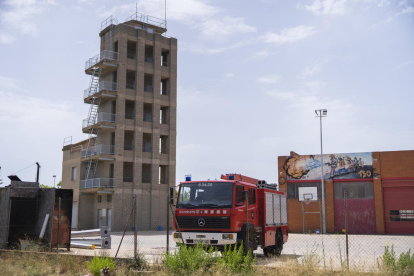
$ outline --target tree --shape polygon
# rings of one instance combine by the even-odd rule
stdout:
[[[40,188],[55,188],[55,187],[47,185],[41,184],[39,184]],[[59,181],[57,185],[56,184],[56,188],[61,189],[61,182],[63,181]]]
[[[40,188],[54,188],[54,187],[42,184],[39,184]]]

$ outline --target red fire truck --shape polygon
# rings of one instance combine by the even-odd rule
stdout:
[[[237,245],[243,242],[245,249],[247,240],[249,240],[249,250],[256,250],[260,245],[265,255],[280,255],[284,244],[288,238],[287,207],[287,194],[275,185],[267,184],[263,181],[237,174],[221,175],[221,180],[193,181],[188,177],[185,182],[180,182],[174,219],[174,242],[190,246],[201,243],[207,246],[213,246],[221,250],[227,245]]]

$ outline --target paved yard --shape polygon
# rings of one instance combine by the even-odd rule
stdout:
[[[317,256],[321,266],[325,265],[329,267],[339,268],[341,264],[341,259],[345,263],[345,235],[336,235],[298,234],[289,234],[289,240],[284,246],[282,257],[295,257],[300,261],[311,255]],[[414,236],[378,235],[349,235],[349,253],[350,265],[361,268],[370,269],[376,266],[377,260],[384,252],[384,248],[387,244],[391,247],[392,244],[397,255],[410,249],[414,253]],[[146,255],[149,260],[160,259],[166,248],[166,231],[143,231],[138,233],[138,250]],[[94,250],[72,248],[70,254],[90,255],[99,254],[103,252],[114,257],[116,253],[122,237],[122,233],[112,233],[112,248],[103,250],[98,247]],[[133,232],[127,232],[123,240],[122,244],[117,257],[129,257],[133,256],[134,246],[134,239]],[[274,259],[270,260],[263,257],[262,249],[257,250],[259,264],[274,265],[276,266],[284,264],[286,258]],[[174,250],[176,247],[170,232],[170,239],[169,250]]]

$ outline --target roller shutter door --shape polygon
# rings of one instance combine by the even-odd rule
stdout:
[[[386,234],[414,234],[414,180],[383,180],[382,183],[383,188],[384,206],[385,230]]]

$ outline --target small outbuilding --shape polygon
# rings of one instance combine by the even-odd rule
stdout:
[[[14,181],[12,180],[10,185],[5,187],[0,188],[0,249],[22,249],[31,242],[41,245],[50,251],[54,247],[66,247],[69,251],[70,247],[70,243],[72,212],[73,190],[69,189],[40,188],[39,183],[35,182]]]

